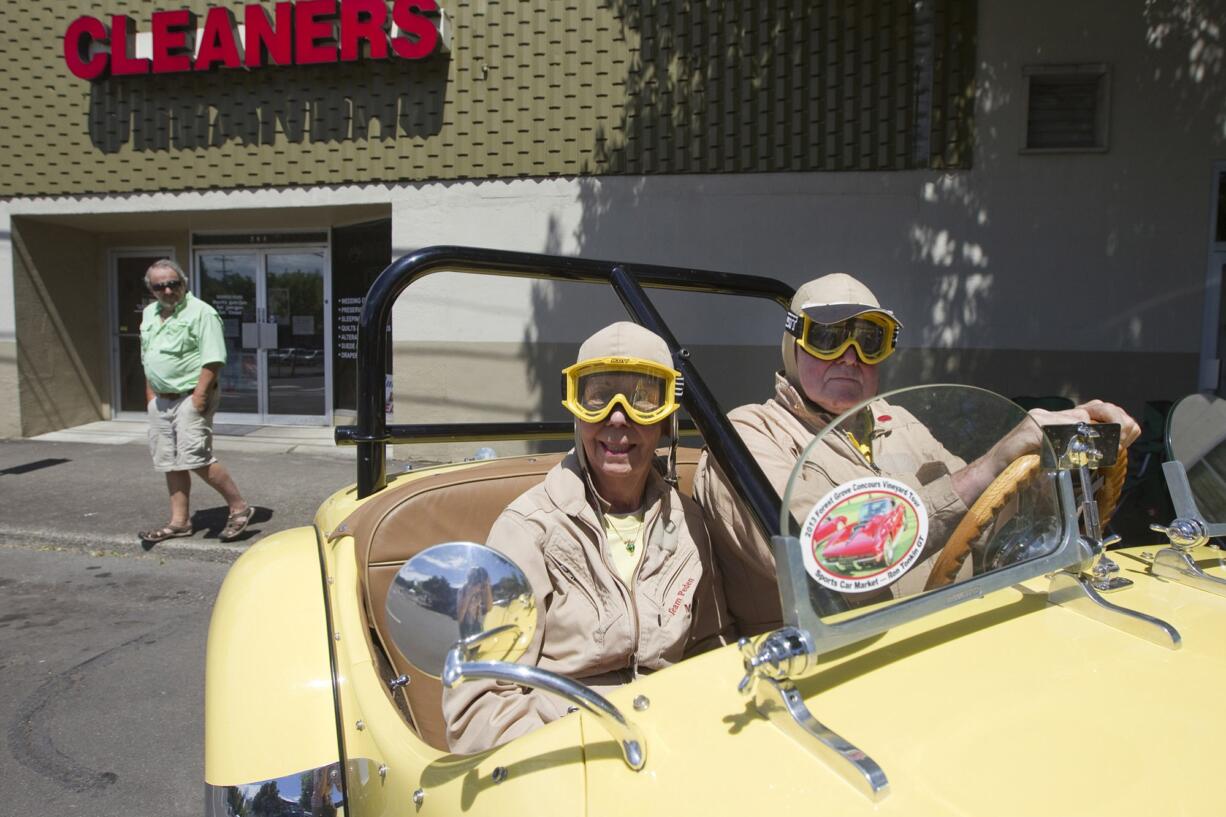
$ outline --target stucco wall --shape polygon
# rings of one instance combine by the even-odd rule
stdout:
[[[1123,8],[1111,2],[1023,4],[986,0],[979,5],[975,159],[971,171],[612,177],[428,185],[394,193],[394,254],[433,243],[455,243],[703,267],[776,276],[795,284],[836,269],[858,274],[904,319],[903,351],[887,365],[887,385],[940,380],[975,383],[1012,395],[1102,396],[1140,412],[1146,400],[1175,398],[1196,388],[1200,339],[1218,328],[1203,326],[1212,162],[1226,157],[1226,72],[1220,28],[1224,3],[1154,3]],[[618,312],[607,298],[542,284],[435,278],[406,295],[396,311],[396,341],[460,345],[473,340],[504,345],[506,366],[519,365],[540,406],[557,386],[538,363],[509,354],[530,340],[572,345]],[[1109,145],[1103,153],[1023,154],[1026,119],[1025,66],[1104,62],[1110,69]],[[768,349],[778,343],[779,318],[745,315],[738,306],[675,307],[677,335],[695,345],[728,342]],[[397,393],[409,392],[410,382],[397,375]],[[507,391],[508,417],[521,408]],[[498,405],[503,397],[487,393],[485,403]]]
[[[21,437],[19,385],[16,342],[11,340],[0,340],[0,439]]]
[[[102,396],[106,391],[107,345],[99,341],[104,337],[106,293],[105,282],[96,267],[97,240],[91,233],[25,219],[13,219],[12,238],[21,432],[25,437],[105,418]]]
[[[17,351],[15,325],[15,311],[11,232],[11,218],[0,202],[0,439],[20,436],[20,394],[17,364]]]

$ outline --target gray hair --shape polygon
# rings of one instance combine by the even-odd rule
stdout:
[[[183,283],[184,289],[188,288],[190,284],[189,277],[178,263],[171,259],[164,258],[156,261],[149,266],[144,276],[144,282],[148,288],[150,281],[149,274],[153,269],[160,268],[168,269],[176,273],[179,280]]]

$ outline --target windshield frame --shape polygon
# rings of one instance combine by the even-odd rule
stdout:
[[[1055,467],[1050,445],[1045,438],[1041,474],[1053,476],[1061,526],[1056,547],[1048,554],[984,573],[966,580],[895,601],[837,621],[822,620],[830,611],[818,611],[809,601],[809,582],[799,536],[783,533],[771,538],[783,607],[784,623],[807,631],[811,638],[813,653],[820,654],[860,641],[901,625],[998,590],[1081,564],[1093,555],[1081,540],[1071,471]],[[867,399],[830,421],[826,428],[833,429],[872,403],[903,393],[936,388],[958,388],[1002,397],[986,390],[958,384],[927,384],[893,390]],[[820,432],[799,456],[796,468],[801,469],[816,445],[822,444],[824,434]],[[781,513],[791,496],[786,490],[781,505]],[[791,530],[799,532],[800,528],[793,519]]]

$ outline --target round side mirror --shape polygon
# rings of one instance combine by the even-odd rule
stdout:
[[[465,646],[465,660],[515,662],[526,650],[536,629],[537,613],[536,600],[527,578],[514,562],[486,546],[468,542],[454,542],[433,546],[413,556],[401,567],[387,595],[386,609],[391,639],[398,649],[420,671],[432,677],[440,677],[449,651],[461,643]]]

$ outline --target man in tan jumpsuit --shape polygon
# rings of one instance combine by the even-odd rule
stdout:
[[[726,642],[731,628],[701,511],[657,470],[655,453],[667,420],[676,416],[676,376],[665,341],[638,325],[622,322],[603,329],[583,343],[576,365],[567,368],[567,407],[576,417],[576,448],[548,473],[543,483],[521,495],[496,520],[486,544],[510,557],[526,574],[544,614],[522,662],[579,680],[599,691],[628,683],[641,674],[665,668],[688,655]],[[472,681],[444,691],[443,708],[451,750],[468,754],[488,749],[566,715],[566,702],[550,694],[494,681]]]
[[[901,323],[881,305],[869,289],[852,277],[838,272],[806,283],[795,294],[782,344],[783,371],[775,374],[775,397],[765,403],[742,406],[730,412],[729,418],[781,498],[804,450],[833,417],[878,394],[879,365],[892,351]],[[1037,426],[1009,436],[985,455],[969,465],[946,450],[916,418],[899,407],[877,400],[840,432],[825,436],[823,445],[808,455],[789,504],[798,520],[832,489],[862,476],[883,475],[902,481],[918,492],[929,514],[929,542],[941,543],[992,479],[1018,456],[1037,447]],[[713,460],[704,454],[695,479],[695,496],[704,509],[716,558],[724,578],[728,607],[742,635],[752,635],[780,627],[782,620],[774,557],[769,545]],[[1140,432],[1135,422],[1116,406],[1096,400],[1065,412],[1030,412],[1039,424],[1095,421],[1121,423],[1121,445],[1127,446]],[[936,554],[928,556],[888,589],[894,596],[921,591]],[[805,349],[823,345],[825,360]],[[797,337],[825,339],[805,344]]]

